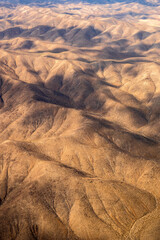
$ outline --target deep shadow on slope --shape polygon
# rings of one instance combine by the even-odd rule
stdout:
[[[4,102],[2,96],[2,87],[3,81],[1,77],[0,78],[0,109],[4,106]]]
[[[89,27],[83,29],[70,27],[65,29],[57,29],[54,27],[49,26],[45,25],[40,25],[30,29],[23,29],[19,27],[12,27],[0,32],[0,40],[6,39],[10,39],[18,37],[29,38],[35,38],[43,40],[48,40],[52,42],[58,38],[62,38],[68,43],[72,45],[73,44],[80,47],[83,46],[90,46],[96,44],[96,42],[93,38],[101,33],[102,32],[97,29],[96,29],[92,26],[87,26]]]
[[[142,157],[147,160],[158,160],[160,157],[160,150],[159,143],[157,140],[138,134],[133,133],[126,129],[121,127],[121,126],[102,118],[102,117],[95,116],[94,114],[83,112],[84,116],[89,119],[93,121],[93,127],[97,133],[101,135],[103,137],[109,142],[115,146],[118,150],[126,153],[133,157]]]

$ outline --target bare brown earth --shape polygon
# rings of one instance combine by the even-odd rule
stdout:
[[[138,4],[117,4],[110,5],[90,5],[84,4],[54,5],[50,8],[32,7],[19,5],[15,8],[9,8],[1,7],[0,12],[0,162],[0,240],[94,240],[160,240],[160,234],[160,26],[160,7],[151,7]]]

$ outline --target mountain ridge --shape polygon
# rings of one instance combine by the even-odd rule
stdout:
[[[122,3],[101,5],[79,3],[75,4],[54,4],[43,7],[39,5],[25,5],[19,4],[13,7],[9,4],[0,8],[0,240],[54,240],[100,240],[104,239],[115,240],[152,240],[159,239],[160,213],[160,193],[159,189],[160,173],[160,42],[160,8],[136,3]]]

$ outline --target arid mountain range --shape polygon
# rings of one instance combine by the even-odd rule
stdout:
[[[11,6],[6,3],[1,5],[0,12],[0,240],[123,240],[160,240],[160,80],[160,6],[148,6],[137,3],[116,3],[112,4],[100,5],[82,3],[58,4],[52,4],[48,7],[24,5]]]
[[[33,5],[49,6],[53,4],[72,4],[70,3],[76,4],[82,2],[80,3],[97,4],[111,4],[120,2],[125,3],[138,3],[143,5],[154,6],[159,6],[160,2],[160,0],[80,0],[82,1],[74,0],[67,0],[69,1],[63,0],[9,0],[3,1],[5,0],[0,0],[0,3],[4,4],[2,5],[9,4],[13,4],[17,5],[18,4],[22,4],[27,5],[25,4]],[[12,5],[8,6],[9,7]]]

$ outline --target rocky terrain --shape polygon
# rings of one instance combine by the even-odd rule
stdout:
[[[145,6],[138,3],[120,3],[101,5],[73,4],[52,4],[48,7],[18,5],[13,7],[2,4],[0,10],[0,240],[121,240],[160,240],[160,234],[160,74],[160,6]]]

